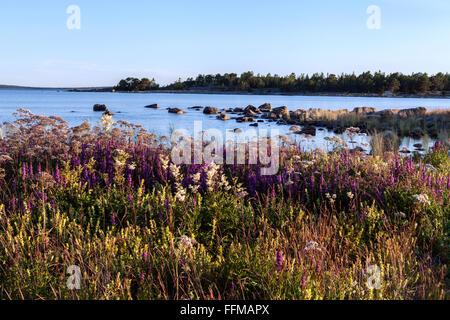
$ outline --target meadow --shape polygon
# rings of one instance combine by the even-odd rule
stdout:
[[[449,260],[450,166],[448,141],[439,141],[424,154],[399,155],[393,152],[379,152],[375,155],[353,153],[339,145],[331,152],[302,150],[301,145],[284,142],[280,150],[280,168],[276,175],[261,176],[261,164],[204,164],[176,165],[171,161],[169,139],[148,133],[139,126],[107,117],[95,127],[86,122],[72,129],[62,118],[41,116],[19,109],[16,122],[0,138],[0,299],[344,299],[449,299]],[[69,289],[69,266],[79,267],[79,289]]]

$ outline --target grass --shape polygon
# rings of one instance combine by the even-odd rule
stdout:
[[[411,157],[387,156],[383,149],[372,156],[353,155],[345,149],[329,153],[301,151],[300,145],[281,147],[279,172],[273,176],[260,176],[260,165],[175,165],[170,160],[167,142],[123,121],[113,124],[109,120],[91,129],[87,123],[77,128],[69,128],[61,118],[37,116],[20,109],[15,130],[0,141],[0,299],[448,299],[448,270],[450,165],[447,146],[437,143],[427,155]],[[69,290],[67,268],[73,265],[80,267],[80,290]],[[373,275],[369,266],[379,268],[379,289],[366,285]]]
[[[361,113],[335,111],[316,109],[312,111],[307,111],[313,118],[315,123],[317,121],[328,124],[333,128],[342,127],[340,128],[359,127],[370,133],[377,131],[389,130],[394,132],[400,137],[410,136],[413,131],[418,128],[423,131],[423,135],[428,134],[431,138],[436,139],[443,133],[447,135],[450,129],[448,125],[450,121],[450,111],[438,109],[427,111],[424,116],[416,116],[400,117],[396,115],[378,116],[368,115]],[[300,118],[301,122],[305,122],[305,120]]]

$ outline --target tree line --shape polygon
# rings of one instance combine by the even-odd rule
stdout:
[[[170,90],[193,90],[197,89],[204,90],[245,91],[264,90],[270,92],[321,92],[381,94],[388,91],[394,94],[422,94],[440,92],[445,96],[450,90],[450,73],[440,73],[430,76],[426,73],[414,73],[410,75],[399,73],[386,74],[382,72],[365,72],[358,75],[354,73],[337,75],[333,74],[316,73],[312,75],[304,74],[297,75],[293,73],[287,76],[254,74],[250,71],[240,74],[230,73],[211,75],[199,75],[195,78],[187,78],[184,82],[180,79],[166,86],[159,86],[154,79],[150,80],[146,78],[140,80],[135,78],[128,78],[119,82],[115,89],[122,91],[144,91],[157,89]]]

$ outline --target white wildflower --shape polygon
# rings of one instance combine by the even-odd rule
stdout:
[[[237,200],[238,199],[240,199],[246,197],[248,194],[248,192],[244,191],[242,191],[240,192],[236,195]]]
[[[431,203],[427,194],[421,194],[419,195],[413,195],[412,197],[420,204],[430,205]]]
[[[161,156],[160,154],[159,159],[161,163],[161,167],[162,165],[163,170],[167,170],[169,165],[169,159],[162,155]]]
[[[172,163],[171,163],[169,167],[170,169],[170,171],[175,180],[179,180],[180,176],[180,170],[178,166]]]
[[[306,251],[313,250],[322,251],[320,247],[319,248],[319,244],[315,241],[311,241],[307,243],[304,249]]]
[[[114,120],[112,116],[107,114],[104,114],[100,120],[100,124],[102,125],[105,132],[109,132],[111,128],[111,127],[114,123]]]
[[[304,167],[306,168],[311,166],[314,165],[314,161],[303,160],[305,161],[301,161],[300,164]]]
[[[194,239],[190,238],[187,236],[184,235],[178,238],[178,246],[182,248],[188,249],[189,250],[193,248],[195,244],[199,243]]]
[[[201,174],[200,172],[193,174],[191,177],[194,184],[198,184],[200,182]]]
[[[175,193],[175,198],[177,201],[184,202],[186,198],[186,190],[180,186],[179,186],[176,195]]]

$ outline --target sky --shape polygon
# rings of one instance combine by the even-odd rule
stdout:
[[[109,1],[103,0],[0,0],[0,84],[31,86],[68,87],[109,86],[128,76],[155,78],[158,83],[165,84],[178,79],[202,74],[252,71],[256,73],[282,75],[320,72],[337,74],[368,71],[399,72],[407,73],[424,72],[431,74],[450,71],[450,0],[279,0],[229,0],[225,1],[203,0],[162,1],[148,0]],[[80,10],[80,29],[68,29],[67,21],[74,23],[73,12],[66,13],[70,5],[76,5]],[[380,20],[374,20],[373,12],[367,13],[368,7],[375,5],[380,9]],[[379,21],[380,29],[369,29],[366,22],[372,17],[370,21]]]

